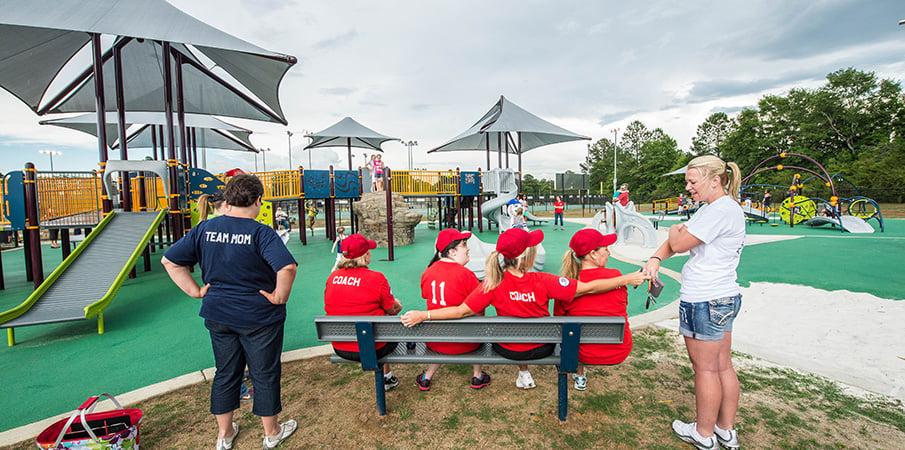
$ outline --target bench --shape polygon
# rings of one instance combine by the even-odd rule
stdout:
[[[565,422],[568,410],[568,374],[577,372],[579,344],[618,344],[623,342],[625,323],[624,317],[562,317],[520,318],[493,316],[474,316],[456,320],[441,320],[425,322],[410,328],[404,326],[398,316],[315,316],[315,322],[318,340],[324,342],[358,342],[362,369],[375,372],[375,385],[378,415],[386,415],[383,364],[465,364],[512,365],[525,364],[558,366],[558,395],[559,419]],[[507,359],[493,352],[490,344],[499,342],[518,343],[560,343],[553,355],[541,359],[518,361]],[[426,342],[464,342],[485,344],[473,352],[453,356],[435,352],[426,347]],[[414,343],[414,350],[407,345],[398,345],[394,352],[377,361],[374,341],[385,342]],[[333,354],[330,361],[337,363],[359,363]]]

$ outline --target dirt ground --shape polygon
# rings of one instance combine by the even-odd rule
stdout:
[[[281,418],[298,420],[300,429],[280,448],[315,448],[631,448],[664,449],[691,448],[674,437],[669,426],[673,419],[693,420],[694,403],[692,373],[680,339],[672,333],[661,330],[636,330],[633,354],[619,366],[589,368],[588,390],[581,392],[574,390],[570,379],[568,421],[558,421],[556,368],[531,366],[538,388],[526,391],[515,388],[516,366],[489,366],[484,369],[493,376],[493,384],[480,390],[469,389],[471,366],[446,366],[436,373],[431,391],[421,392],[413,381],[423,368],[404,364],[392,368],[402,384],[387,394],[388,415],[381,417],[376,414],[372,372],[364,373],[354,364],[331,364],[327,356],[284,364]],[[905,439],[905,410],[900,402],[851,396],[830,381],[770,365],[742,354],[734,358],[743,388],[737,425],[743,447],[761,449],[784,448],[900,448]],[[180,449],[211,448],[215,442],[216,425],[208,410],[209,383],[201,383],[134,405],[146,413],[141,428],[141,447],[148,449]],[[235,416],[241,430],[234,449],[259,448],[262,434],[259,420],[251,414],[251,404],[243,404]],[[24,448],[34,443],[24,442],[8,448]]]

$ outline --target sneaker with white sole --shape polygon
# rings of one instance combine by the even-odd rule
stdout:
[[[274,436],[265,436],[263,440],[263,449],[266,450],[275,448],[282,442],[293,434],[297,428],[297,422],[294,420],[288,420],[280,425],[280,433]]]
[[[394,375],[389,377],[384,377],[384,385],[385,391],[388,391],[398,386],[399,382],[398,378]]]
[[[717,439],[719,445],[729,450],[739,450],[740,446],[738,439],[738,435],[736,429],[724,430],[718,427],[715,427],[715,435]],[[728,434],[728,439],[723,437]]]
[[[236,422],[232,423],[233,432],[232,436],[227,438],[218,438],[216,448],[218,450],[231,450],[233,447],[233,442],[237,436],[239,432],[239,428]]]
[[[677,420],[672,423],[673,430],[677,437],[701,450],[721,450],[716,438],[717,437],[712,436],[705,438],[701,436],[697,431],[695,422],[687,423]]]
[[[573,374],[574,385],[575,389],[581,391],[586,390],[587,386],[587,377],[585,376],[580,376],[576,374]]]
[[[521,389],[531,389],[537,387],[529,371],[524,373],[520,372],[518,377],[516,381],[516,386]]]

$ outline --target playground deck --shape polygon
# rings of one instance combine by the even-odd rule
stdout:
[[[1,348],[7,392],[0,402],[0,432],[71,410],[88,396],[99,392],[121,393],[213,366],[208,336],[198,315],[199,301],[187,297],[171,283],[159,263],[160,251],[152,255],[154,262],[151,273],[139,270],[137,279],[127,280],[105,314],[106,334],[98,335],[93,320],[26,327],[17,330],[17,346]],[[895,255],[905,254],[905,220],[888,220],[887,232],[855,236],[827,229],[801,227],[748,225],[748,233],[796,235],[801,239],[753,245],[745,250],[739,272],[740,282],[769,281],[807,285],[831,290],[846,289],[898,300],[905,298],[905,293],[891,281],[905,277],[905,268],[891,264]],[[322,229],[302,247],[295,232],[288,246],[301,265],[288,306],[284,351],[317,345],[312,317],[323,312],[321,293],[334,258]],[[418,284],[421,272],[429,260],[436,231],[422,225],[416,229],[415,245],[395,248],[395,262],[386,261],[386,249],[377,249],[371,267],[385,274],[405,310],[424,308]],[[33,291],[32,282],[26,282],[22,248],[2,252],[7,288],[0,296],[0,311],[16,306]],[[539,227],[546,232],[547,271],[556,271],[570,236],[583,226],[571,222],[565,231],[553,231],[551,225]],[[630,316],[644,312],[645,292],[629,290]],[[45,269],[48,273],[60,263],[60,251],[43,245]],[[658,306],[666,305],[678,296],[678,283],[670,281]],[[637,266],[613,260],[609,265],[624,271],[637,270]],[[685,258],[668,259],[664,266],[679,270]],[[495,242],[497,230],[478,234],[484,242]],[[876,282],[879,273],[886,282]]]

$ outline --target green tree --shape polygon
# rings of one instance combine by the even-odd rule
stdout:
[[[721,158],[721,145],[732,132],[734,124],[725,112],[718,112],[710,115],[702,124],[698,126],[696,135],[692,140],[690,152],[697,155],[711,154]]]

